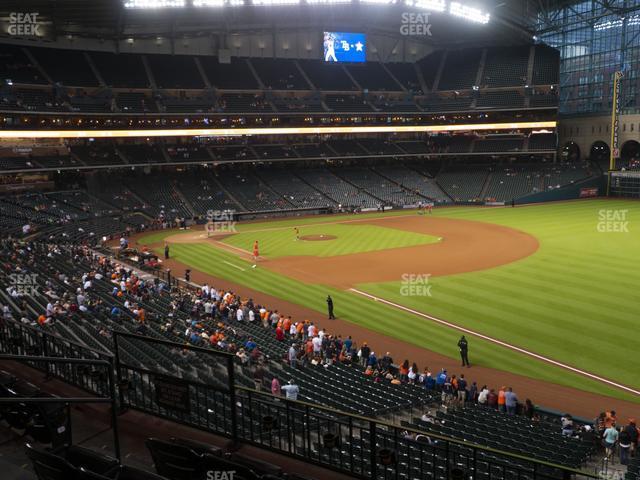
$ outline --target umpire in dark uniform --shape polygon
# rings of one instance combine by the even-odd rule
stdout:
[[[328,318],[331,319],[335,319],[335,317],[333,311],[334,307],[333,306],[333,301],[330,295],[328,295],[326,300],[327,304],[328,312]]]
[[[460,339],[457,345],[458,345],[462,362],[462,366],[464,367],[465,366],[470,367],[470,364],[468,358],[468,343],[464,335],[460,338]]]

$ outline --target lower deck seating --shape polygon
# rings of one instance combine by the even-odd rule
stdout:
[[[444,203],[450,199],[447,196],[437,184],[435,180],[416,171],[399,164],[375,167],[375,171],[397,183],[405,189],[423,197],[428,200]]]
[[[338,170],[334,170],[334,174],[346,180],[352,184],[362,189],[383,203],[389,205],[400,207],[407,205],[416,205],[425,199],[409,189],[405,188],[390,180],[365,167],[351,167],[349,168],[342,168]]]
[[[371,208],[375,208],[380,202],[380,201],[364,191],[341,179],[328,170],[324,169],[305,169],[299,171],[298,174],[305,182],[312,185],[335,202],[335,203],[344,207]]]
[[[259,174],[262,179],[284,198],[298,208],[320,207],[335,206],[336,202],[326,196],[309,184],[305,182],[299,177],[290,174],[290,170],[286,169],[279,170],[267,169],[263,169]]]
[[[481,192],[486,180],[488,173],[486,169],[481,167],[449,167],[438,174],[436,180],[440,186],[454,201],[461,202],[475,202],[479,201]]]
[[[226,171],[219,174],[219,181],[223,183],[225,187],[240,203],[246,211],[265,211],[292,208],[293,203],[278,194],[261,180],[253,173],[249,171],[245,172],[241,171],[236,172]]]
[[[502,169],[498,169],[490,174],[488,185],[484,196],[488,199],[499,201],[508,201],[532,193],[536,193],[542,190],[542,174],[535,168],[529,168],[525,167],[506,167]]]
[[[154,217],[159,217],[170,220],[177,218],[191,218],[193,214],[185,203],[181,196],[176,190],[174,182],[169,182],[160,174],[131,179],[127,184],[128,189],[135,192],[140,197],[145,200],[145,204],[149,206],[148,212],[153,213]]]

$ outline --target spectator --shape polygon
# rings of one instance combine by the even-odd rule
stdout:
[[[516,394],[513,392],[511,386],[504,392],[504,396],[506,411],[508,414],[515,415],[517,408],[517,404],[518,400]]]
[[[393,363],[393,360],[391,356],[390,352],[386,352],[386,354],[380,360],[379,364],[381,369],[386,370],[388,370]],[[345,345],[347,341],[345,339]],[[349,339],[351,338],[350,336]]]
[[[614,451],[615,445],[618,440],[619,434],[615,427],[616,426],[611,425],[605,429],[602,439],[603,439],[603,445],[605,449],[606,456],[612,460],[612,455]]]
[[[275,376],[272,380],[271,385],[271,391],[272,395],[276,396],[280,396],[281,394],[281,388],[280,383],[276,377]]]
[[[447,377],[447,373],[446,369],[443,368],[436,378],[436,386],[437,390],[441,391],[444,387]]]
[[[408,359],[405,359],[405,360],[402,364],[399,369],[400,376],[400,380],[403,382],[407,381],[408,377],[409,369],[410,368]]]
[[[471,386],[469,390],[468,397],[468,402],[475,403],[477,400],[478,392],[477,383],[474,381]]]
[[[535,407],[530,399],[526,398],[523,412],[526,417],[530,419],[528,420],[533,420],[536,415],[536,412]]]
[[[639,434],[638,429],[636,425],[636,420],[633,418],[629,418],[629,424],[625,428],[629,435],[630,439],[630,452],[633,457],[637,449],[638,443]]]
[[[460,405],[464,405],[466,398],[467,390],[466,392],[467,383],[464,377],[464,373],[463,375],[462,373],[458,381],[457,390],[457,398]]]
[[[562,431],[562,435],[565,436],[573,436],[574,432],[574,423],[571,415],[567,414],[561,417]]]
[[[441,398],[442,403],[447,404],[449,404],[453,398],[454,393],[453,389],[452,378],[448,377],[447,378],[443,386]]]
[[[372,351],[369,356],[367,363],[367,366],[371,367],[373,369],[377,367],[378,361],[374,351]]]
[[[363,342],[362,346],[360,350],[360,363],[364,368],[371,352],[371,351],[369,347],[366,342]]]
[[[478,404],[483,405],[487,405],[488,397],[489,393],[490,393],[486,385],[483,385],[478,396]]]
[[[285,340],[284,333],[284,332],[281,327],[282,326],[277,326],[275,332],[276,340],[281,342]]]
[[[605,424],[606,414],[605,412],[601,412],[598,416],[594,422],[594,424],[598,437],[601,438],[604,433],[605,429],[607,428]]]
[[[321,358],[322,344],[322,339],[317,335],[313,337],[311,341],[312,345],[313,356],[317,358]]]
[[[490,389],[489,393],[487,397],[487,404],[490,408],[497,409],[498,409],[498,396],[495,391],[494,389]]]
[[[256,342],[251,338],[249,338],[245,344],[245,349],[250,352],[252,352],[257,346]]]
[[[424,386],[426,390],[431,391],[435,389],[436,383],[436,382],[431,373],[432,372],[428,372],[425,378],[424,382]]]
[[[297,400],[297,399],[299,392],[299,388],[294,382],[292,378],[291,380],[289,380],[287,385],[281,387],[281,389],[285,391],[286,398],[289,400]]]
[[[617,419],[616,418],[616,410],[613,410],[605,412],[605,418],[604,422],[605,424],[605,428],[607,428],[611,426],[616,426]]]
[[[288,351],[288,359],[289,363],[292,368],[296,368],[297,366],[297,357],[298,353],[296,349],[296,345],[292,344]]]
[[[261,363],[259,363],[255,368],[253,375],[256,390],[258,391],[262,391],[263,379],[264,379],[265,371]]]
[[[625,466],[629,464],[629,459],[631,447],[631,438],[626,428],[620,428],[619,436],[618,438],[620,454],[620,463]]]
[[[498,393],[498,400],[497,402],[499,411],[504,412],[506,411],[505,397],[506,387],[502,386],[504,387],[501,387]]]
[[[348,353],[351,349],[353,344],[352,336],[348,336],[346,340],[345,338],[344,345]]]
[[[418,375],[418,368],[416,363],[413,363],[408,372],[408,379],[409,383],[414,384]]]

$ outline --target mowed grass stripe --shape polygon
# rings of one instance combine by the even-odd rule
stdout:
[[[639,206],[636,202],[622,201],[613,202],[596,200],[582,203],[552,204],[524,208],[468,211],[440,210],[437,215],[486,221],[514,227],[535,235],[541,241],[540,250],[529,258],[487,271],[431,279],[434,297],[417,309],[465,326],[472,325],[484,333],[491,332],[503,340],[542,352],[553,358],[628,384],[640,382],[637,356],[630,340],[637,329],[637,313],[640,309],[640,297],[635,287],[640,279],[640,262],[634,252],[640,243],[639,228],[634,231],[632,219],[640,220]],[[630,234],[601,233],[596,230],[600,210],[628,209]],[[398,294],[399,283],[382,289],[372,285],[361,286],[363,290],[401,304],[414,304]]]
[[[584,299],[584,289],[581,297],[579,289],[564,291],[561,297],[556,295],[555,290],[551,287],[544,289],[531,282],[519,282],[516,275],[512,275],[513,280],[509,281],[505,275],[505,283],[498,283],[488,279],[472,279],[458,278],[455,282],[442,279],[434,279],[432,283],[435,294],[444,292],[462,302],[475,301],[479,309],[490,305],[501,310],[511,308],[514,314],[521,308],[530,306],[538,310],[542,316],[551,316],[571,303],[571,310],[577,315],[588,317],[592,312],[592,304],[603,302],[607,303],[607,307],[614,310],[618,308],[619,304],[609,303],[602,299]],[[624,315],[622,311],[617,313]],[[612,298],[607,296],[606,300]]]

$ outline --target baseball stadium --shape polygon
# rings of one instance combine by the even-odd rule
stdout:
[[[640,361],[637,353],[640,306],[640,1],[457,0],[6,0],[0,9],[0,466],[6,480],[345,480],[497,480],[640,479]]]

